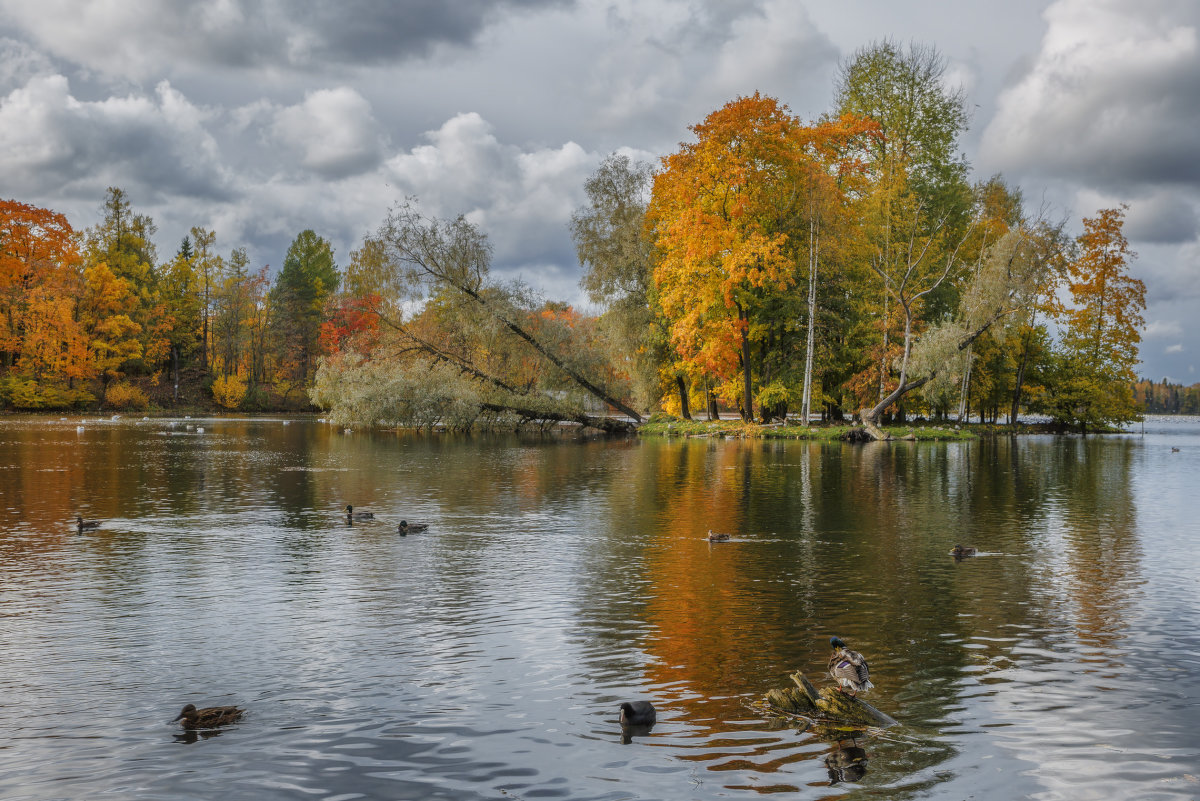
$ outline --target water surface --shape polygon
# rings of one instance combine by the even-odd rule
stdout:
[[[6,799],[195,798],[714,799],[789,792],[795,798],[1195,799],[1200,793],[1200,609],[1197,605],[1200,420],[1156,417],[1130,435],[862,445],[710,440],[628,441],[423,436],[344,431],[316,421],[0,419],[0,795]],[[866,774],[833,785],[824,761],[840,747],[834,737],[775,726],[745,706],[799,668],[819,679],[834,633],[869,657],[876,687],[867,699],[901,722],[884,733],[840,742],[866,751]],[[169,722],[186,702],[243,705],[246,719],[218,733],[187,737]],[[623,742],[616,704],[635,697],[654,700],[660,721],[649,734]],[[429,531],[402,538],[394,530],[401,518],[430,524]],[[345,504],[375,512],[376,520],[346,525]],[[983,555],[956,562],[947,553],[955,543],[977,547]],[[103,521],[99,531],[76,532],[75,514]],[[732,542],[709,544],[708,529],[733,532]]]

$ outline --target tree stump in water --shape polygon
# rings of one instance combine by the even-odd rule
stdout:
[[[851,696],[835,688],[828,688],[818,691],[800,670],[789,676],[797,686],[780,689],[772,689],[765,694],[760,703],[769,712],[773,711],[787,715],[797,715],[819,723],[865,728],[892,726],[897,721],[859,698]]]

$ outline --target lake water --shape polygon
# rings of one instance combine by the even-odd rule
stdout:
[[[744,799],[782,792],[799,799],[1195,799],[1200,796],[1200,419],[1155,417],[1129,435],[856,445],[720,440],[624,441],[424,436],[344,431],[313,420],[101,420],[0,417],[0,796],[8,801],[54,799]],[[867,758],[864,775],[833,784],[825,762],[840,746],[833,738],[774,725],[745,706],[800,668],[821,683],[832,633],[869,657],[875,689],[865,698],[901,722],[883,733],[842,740],[840,754]],[[244,706],[245,719],[219,732],[187,737],[171,720],[186,703]],[[623,741],[616,705],[632,698],[653,700],[660,720],[650,733]],[[348,526],[340,510],[349,503],[377,518]],[[981,556],[956,562],[947,553],[955,543],[977,547]],[[399,519],[429,523],[429,531],[400,538]],[[103,521],[98,531],[77,532],[75,514]],[[709,544],[708,529],[734,533],[731,542]]]

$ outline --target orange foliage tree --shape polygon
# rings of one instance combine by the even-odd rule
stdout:
[[[727,400],[740,402],[744,419],[752,418],[754,394],[750,331],[770,295],[784,293],[796,282],[795,255],[785,227],[798,199],[800,154],[794,139],[799,123],[777,100],[756,94],[735,99],[691,128],[698,139],[663,159],[663,171],[656,176],[647,216],[655,234],[657,257],[654,278],[675,350],[691,372],[715,374],[723,380]],[[735,380],[741,372],[740,399]]]
[[[91,372],[85,339],[74,313],[81,284],[80,267],[81,261],[76,234],[65,218],[56,212],[11,200],[0,201],[0,365],[36,381],[56,383],[89,376]]]

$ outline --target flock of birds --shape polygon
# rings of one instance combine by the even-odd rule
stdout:
[[[406,536],[411,533],[419,533],[428,530],[428,524],[422,523],[410,523],[406,520],[402,519],[398,525],[398,533],[402,536]],[[374,520],[374,516],[373,512],[355,511],[352,505],[347,505],[345,509],[347,523],[351,524],[356,521],[361,521]]]
[[[425,531],[429,528],[428,524],[415,522],[411,523],[406,520],[402,519],[397,526],[398,533],[402,536],[406,536],[411,533],[420,533]],[[346,520],[349,525],[356,521],[362,521],[373,520],[375,516],[372,512],[354,511],[352,504],[345,507]],[[101,522],[97,520],[86,520],[81,516],[76,517],[76,527],[78,532],[98,530],[101,526]]]
[[[853,697],[874,687],[869,677],[869,666],[862,654],[849,648],[844,641],[835,636],[830,638],[830,644],[833,651],[827,665],[829,676],[838,683],[838,689]],[[184,729],[192,730],[213,729],[237,722],[244,716],[244,710],[236,706],[223,706],[199,708],[189,702],[172,722],[179,721]],[[619,722],[625,735],[645,733],[657,722],[657,712],[652,702],[647,700],[636,700],[619,703]],[[355,514],[352,509],[348,508],[348,514]]]

